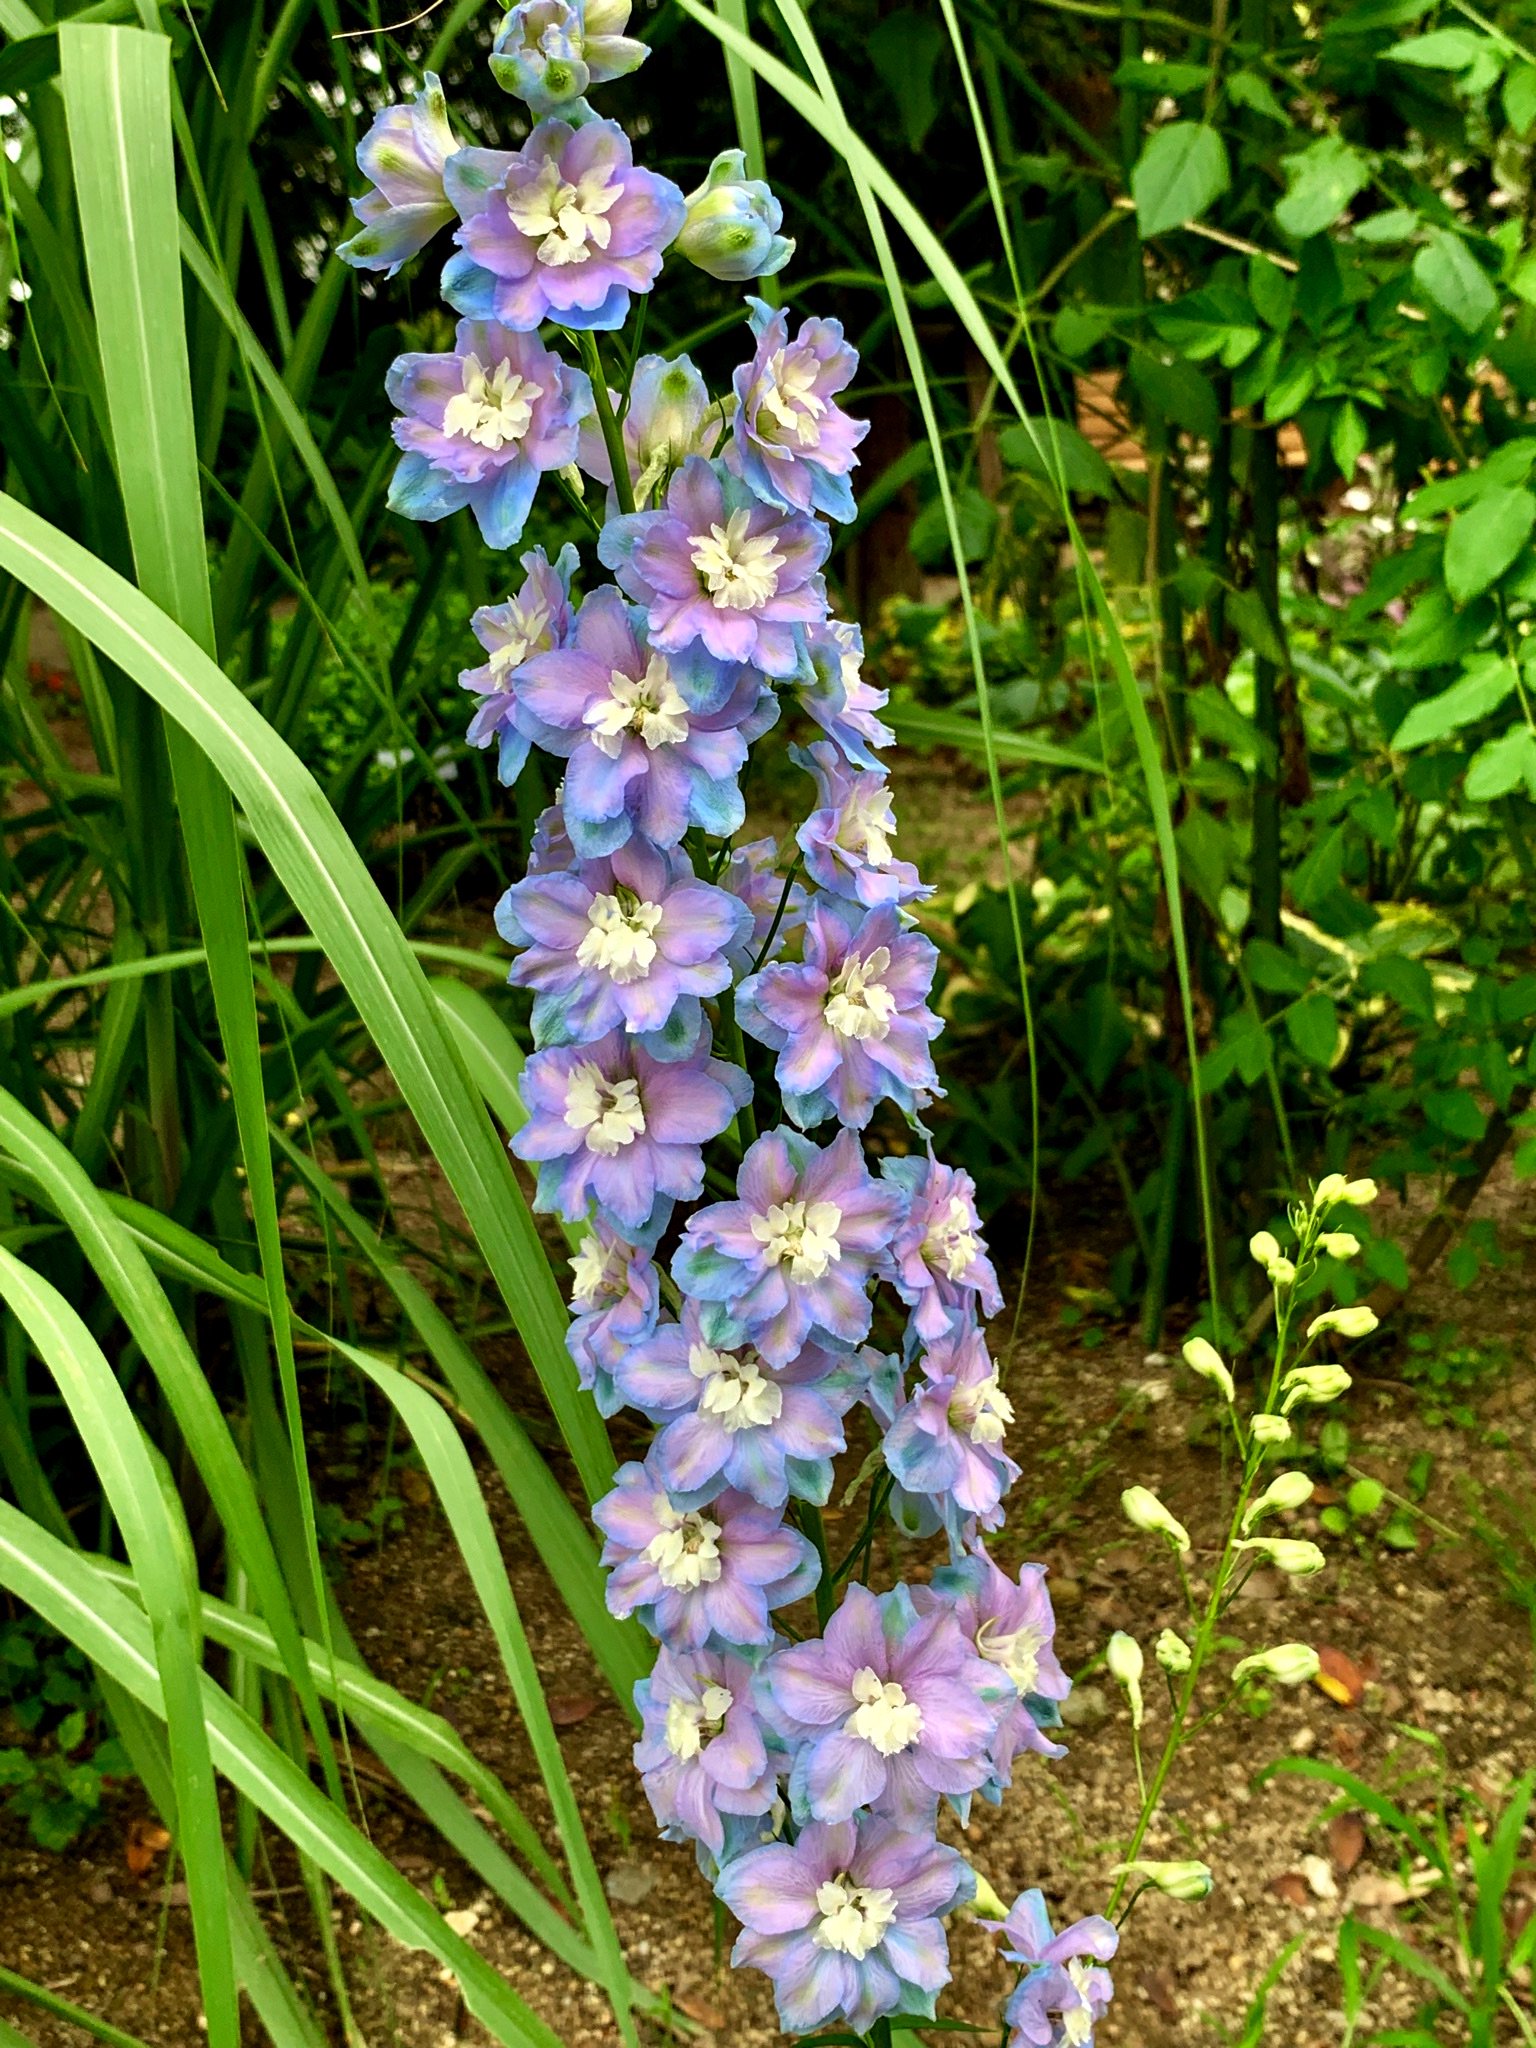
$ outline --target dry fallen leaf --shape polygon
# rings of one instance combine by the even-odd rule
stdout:
[[[1328,1830],[1329,1851],[1335,1873],[1340,1876],[1348,1876],[1359,1862],[1366,1845],[1366,1835],[1361,1817],[1356,1813],[1351,1812],[1338,1815],[1330,1822]]]
[[[554,1695],[549,1698],[548,1705],[551,1720],[557,1729],[573,1727],[584,1721],[594,1713],[600,1703],[595,1696],[585,1693],[564,1695]]]
[[[1142,1970],[1137,1981],[1142,1993],[1162,2016],[1171,2021],[1179,2018],[1180,2008],[1172,1973],[1165,1968]]]
[[[1441,1881],[1439,1872],[1430,1871],[1415,1872],[1407,1882],[1383,1873],[1362,1870],[1352,1881],[1344,1898],[1347,1910],[1387,1909],[1406,1903],[1432,1889]]]
[[[672,2003],[678,2010],[701,2026],[718,2031],[726,2025],[726,2015],[716,2006],[696,1994],[674,1991],[672,1995]]]
[[[145,1818],[137,1818],[128,1822],[124,1847],[124,1858],[127,1869],[133,1876],[142,1878],[149,1874],[157,1858],[170,1848],[172,1836],[159,1822]]]
[[[1310,1894],[1306,1880],[1300,1871],[1286,1871],[1269,1880],[1268,1888],[1271,1893],[1288,1905],[1298,1909],[1309,1904]]]
[[[1318,1646],[1320,1669],[1314,1680],[1315,1685],[1337,1704],[1350,1709],[1358,1707],[1363,1699],[1366,1681],[1359,1665],[1344,1652],[1332,1646]]]

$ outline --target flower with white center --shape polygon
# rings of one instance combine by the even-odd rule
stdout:
[[[1016,1686],[1021,1696],[1033,1693],[1036,1689],[1042,1653],[1049,1641],[1049,1631],[1043,1626],[1026,1623],[1007,1633],[999,1632],[994,1621],[988,1620],[975,1637],[976,1648],[984,1659],[999,1666]]]
[[[931,1222],[921,1242],[921,1256],[932,1269],[952,1281],[959,1281],[966,1275],[982,1250],[982,1240],[971,1226],[973,1211],[967,1200],[954,1194]]]
[[[852,1882],[844,1872],[819,1886],[815,1894],[819,1918],[811,1934],[816,1948],[837,1951],[860,1961],[883,1940],[886,1932],[897,1916],[896,1894],[887,1887],[863,1887]]]
[[[489,372],[472,351],[462,358],[462,391],[449,399],[443,412],[443,431],[448,437],[463,438],[494,453],[525,438],[531,422],[533,405],[543,394],[541,389],[516,372],[504,357]]]
[[[884,1758],[902,1753],[920,1738],[925,1723],[921,1707],[909,1698],[900,1683],[883,1681],[870,1666],[861,1668],[852,1678],[851,1693],[857,1704],[844,1724],[844,1733],[869,1742]]]
[[[605,166],[583,175],[574,185],[565,180],[556,161],[547,158],[534,179],[507,193],[507,211],[516,230],[531,239],[541,238],[536,253],[538,261],[557,267],[588,262],[594,250],[605,251],[611,242],[612,227],[606,216],[620,198],[622,188],[611,179]]]
[[[654,1508],[659,1530],[646,1547],[645,1556],[654,1567],[663,1585],[670,1590],[691,1590],[718,1580],[722,1569],[719,1542],[722,1526],[701,1512],[679,1512],[662,1495]]]
[[[662,905],[638,899],[622,887],[614,893],[596,893],[587,912],[589,928],[577,947],[577,960],[584,966],[599,970],[621,985],[643,979],[649,973],[659,951],[654,935],[663,917]]]
[[[889,785],[868,778],[869,787],[856,787],[843,808],[837,834],[837,844],[856,860],[875,868],[888,867],[892,857],[892,841],[898,832]]]
[[[668,1705],[665,1724],[665,1741],[672,1755],[680,1761],[691,1761],[699,1755],[705,1743],[717,1736],[734,1703],[732,1692],[719,1684],[709,1684],[698,1699],[674,1698]]]
[[[688,705],[678,690],[665,656],[652,652],[643,676],[636,678],[617,670],[611,672],[608,696],[591,704],[582,721],[592,734],[594,743],[609,759],[618,759],[625,734],[635,734],[649,751],[683,743],[689,734]]]
[[[764,1374],[762,1362],[753,1351],[740,1355],[718,1351],[703,1343],[689,1347],[688,1365],[693,1377],[703,1383],[699,1403],[700,1412],[717,1418],[727,1433],[773,1425],[784,1411],[783,1389]]]
[[[803,447],[816,447],[821,436],[819,423],[828,411],[828,402],[815,390],[821,366],[810,350],[778,348],[769,358],[750,395],[758,410],[757,433],[766,455],[789,460],[790,450],[774,445],[790,437]]]
[[[1001,1387],[998,1375],[994,1371],[990,1376],[974,1382],[958,1384],[951,1396],[948,1410],[951,1426],[966,1435],[974,1445],[997,1445],[1003,1441],[1008,1426],[1015,1419],[1013,1406]]]
[[[564,1123],[570,1128],[581,1132],[587,1150],[610,1158],[645,1132],[646,1122],[637,1081],[632,1078],[608,1079],[594,1061],[585,1061],[575,1068],[568,1079]]]
[[[887,1038],[898,1002],[881,978],[891,969],[891,949],[878,946],[864,958],[849,957],[832,981],[823,1009],[828,1024],[838,1035],[860,1040]]]
[[[1081,2048],[1092,2040],[1096,2014],[1090,1998],[1091,1981],[1096,1967],[1086,1958],[1074,1957],[1065,1964],[1066,1974],[1077,2001],[1074,2005],[1064,2007],[1061,2012],[1062,2039],[1067,2048]]]
[[[753,1216],[750,1226],[753,1237],[762,1245],[764,1261],[771,1266],[787,1263],[790,1278],[797,1283],[820,1280],[842,1256],[837,1232],[843,1216],[839,1206],[829,1201],[792,1200],[773,1204],[765,1214]]]
[[[629,1247],[613,1236],[601,1236],[590,1229],[568,1261],[572,1273],[571,1302],[573,1310],[583,1313],[592,1310],[600,1300],[617,1299],[625,1292],[630,1261],[633,1255]]]
[[[753,612],[777,594],[780,573],[787,558],[776,548],[774,533],[749,534],[751,511],[744,507],[730,513],[724,524],[712,521],[708,532],[688,535],[692,564],[705,582],[713,605],[718,609]]]

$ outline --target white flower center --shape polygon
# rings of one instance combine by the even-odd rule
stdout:
[[[838,826],[837,841],[844,850],[875,868],[887,867],[892,857],[891,841],[897,829],[890,790],[883,782],[868,786],[859,783],[844,804]]]
[[[691,1590],[720,1579],[722,1564],[719,1545],[722,1527],[698,1511],[682,1513],[663,1501],[657,1514],[661,1526],[646,1548],[645,1556],[655,1567],[663,1586],[675,1590]]]
[[[902,1686],[893,1682],[884,1682],[871,1667],[863,1667],[853,1677],[851,1691],[857,1705],[844,1724],[844,1732],[867,1741],[884,1757],[899,1754],[919,1739],[923,1728],[923,1712],[916,1703],[909,1701]]]
[[[1087,1986],[1091,1963],[1085,1958],[1071,1958],[1066,1965],[1067,1973],[1078,1999],[1078,2004],[1061,2012],[1063,2042],[1066,2048],[1083,2048],[1092,2038],[1094,2017]]]
[[[994,1445],[1002,1442],[1007,1426],[1015,1419],[1012,1404],[1000,1387],[996,1372],[979,1382],[956,1389],[949,1402],[948,1415],[952,1427],[968,1435],[972,1443]]]
[[[772,1205],[765,1216],[752,1217],[751,1234],[764,1246],[764,1257],[771,1266],[787,1260],[792,1280],[802,1282],[820,1279],[842,1254],[837,1235],[843,1213],[835,1203],[794,1201]]]
[[[508,605],[509,619],[506,641],[489,653],[489,664],[494,679],[500,684],[508,671],[521,665],[532,654],[550,646],[550,614],[547,605],[532,599],[526,611],[514,601]]]
[[[679,744],[688,738],[687,704],[677,689],[665,657],[652,652],[644,675],[639,680],[616,670],[611,673],[608,696],[593,703],[584,715],[584,723],[592,732],[595,745],[611,759],[619,755],[625,734],[637,734],[648,750]]]
[[[584,1311],[593,1309],[600,1299],[610,1303],[619,1300],[627,1290],[627,1248],[617,1244],[603,1245],[595,1233],[589,1232],[568,1262],[573,1275],[571,1295],[572,1306]]]
[[[951,1196],[944,1211],[930,1223],[921,1245],[921,1256],[928,1266],[954,1282],[962,1279],[981,1250],[981,1241],[971,1228],[968,1206],[960,1196]]]
[[[975,1641],[977,1651],[986,1660],[998,1665],[1012,1681],[1021,1695],[1032,1692],[1037,1680],[1040,1654],[1045,1645],[1046,1632],[1038,1626],[1025,1623],[1009,1634],[995,1633],[995,1620],[988,1620],[977,1634]]]
[[[715,608],[751,611],[768,602],[777,592],[779,571],[785,566],[785,557],[775,549],[773,534],[748,535],[751,513],[743,507],[730,515],[725,526],[712,522],[708,533],[688,536],[693,566],[705,580]]]
[[[891,967],[890,949],[879,946],[863,959],[849,958],[832,981],[823,1008],[827,1024],[839,1035],[859,1040],[883,1039],[888,1035],[897,1010],[897,1001],[880,978]]]
[[[775,1423],[783,1410],[783,1394],[779,1385],[764,1375],[760,1358],[752,1351],[740,1356],[697,1344],[690,1347],[688,1361],[691,1374],[702,1383],[699,1412],[717,1417],[728,1434]]]
[[[605,217],[622,195],[622,187],[610,182],[606,170],[589,171],[575,186],[564,181],[554,160],[546,160],[531,183],[508,195],[508,211],[515,228],[531,239],[540,238],[537,260],[555,267],[586,262],[594,249],[607,250],[613,229]]]
[[[768,361],[754,393],[757,403],[757,437],[769,444],[772,455],[787,460],[792,451],[772,444],[793,437],[803,448],[820,444],[820,421],[828,407],[814,389],[820,366],[812,349],[796,347],[778,350]]]
[[[586,1150],[610,1158],[645,1132],[646,1121],[637,1081],[631,1078],[608,1079],[593,1061],[582,1062],[572,1070],[567,1083],[564,1123],[569,1128],[583,1132]]]
[[[897,1916],[896,1894],[889,1888],[857,1886],[845,1873],[818,1886],[815,1898],[820,1918],[811,1934],[815,1947],[843,1952],[858,1962],[880,1943]]]
[[[443,432],[450,437],[462,437],[493,452],[521,440],[529,428],[533,402],[543,395],[541,389],[514,371],[505,357],[489,372],[472,352],[462,359],[462,391],[450,398],[444,410]]]
[[[663,906],[638,899],[629,890],[619,887],[614,894],[597,893],[587,912],[589,928],[576,949],[579,963],[606,973],[617,983],[626,984],[646,977],[660,951],[653,936],[663,917]]]
[[[704,1690],[699,1701],[676,1699],[669,1703],[665,1727],[665,1739],[672,1754],[680,1761],[690,1761],[698,1757],[705,1743],[719,1734],[726,1716],[734,1703],[732,1693],[722,1685],[710,1684]]]

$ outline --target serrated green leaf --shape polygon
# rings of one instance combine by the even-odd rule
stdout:
[[[1498,300],[1493,284],[1463,238],[1451,230],[1435,228],[1415,257],[1411,271],[1416,284],[1429,303],[1445,314],[1467,334],[1477,333],[1496,311]]]
[[[1465,779],[1466,794],[1474,803],[1491,801],[1522,786],[1536,797],[1536,736],[1522,723],[1498,738],[1486,742],[1473,757]]]
[[[1489,39],[1465,28],[1449,27],[1405,40],[1383,53],[1386,60],[1433,70],[1463,71],[1476,62],[1491,45]]]
[[[1392,736],[1391,745],[1396,751],[1409,751],[1443,738],[1489,715],[1514,692],[1518,680],[1513,664],[1493,658],[1468,669],[1459,680],[1430,700],[1414,705]]]
[[[1459,605],[1491,587],[1521,555],[1536,524],[1536,495],[1523,488],[1504,487],[1486,492],[1454,516],[1447,534],[1443,570],[1447,590]]]
[[[1314,991],[1291,1006],[1284,1012],[1284,1023],[1287,1036],[1299,1055],[1311,1064],[1325,1068],[1332,1065],[1338,1045],[1338,1023],[1336,1007],[1331,998],[1321,991]]]
[[[1145,239],[1173,230],[1200,216],[1230,185],[1230,169],[1225,144],[1217,130],[1201,122],[1177,122],[1152,133],[1133,171],[1131,183],[1140,235]]]
[[[1304,240],[1333,226],[1355,196],[1369,184],[1371,173],[1369,159],[1336,136],[1327,136],[1283,160],[1289,188],[1274,210],[1274,219],[1283,232],[1297,240]]]
[[[1352,480],[1357,464],[1367,445],[1368,433],[1364,419],[1359,409],[1352,400],[1346,399],[1334,415],[1330,428],[1330,449],[1341,476],[1347,481]]]

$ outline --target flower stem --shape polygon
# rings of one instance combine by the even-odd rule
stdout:
[[[582,330],[578,337],[583,361],[591,380],[595,408],[601,433],[610,463],[615,493],[621,512],[631,514],[636,508],[631,475],[621,427],[615,415],[609,393],[606,373],[596,335],[591,330]]]
[[[821,1565],[821,1573],[814,1592],[819,1626],[824,1629],[832,1614],[835,1600],[835,1588],[822,1515],[819,1507],[801,1501],[797,1506],[797,1518],[801,1528],[817,1552]]]

